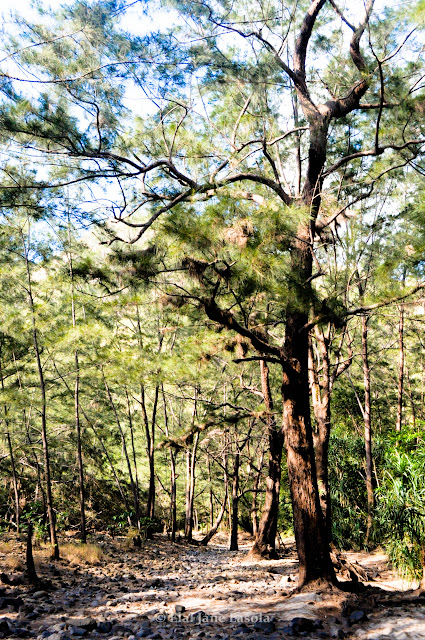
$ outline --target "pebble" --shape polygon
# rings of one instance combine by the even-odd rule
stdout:
[[[0,609],[4,609],[8,607],[10,607],[15,611],[19,611],[20,607],[24,605],[22,598],[18,597],[4,597],[0,598]]]
[[[349,624],[351,625],[368,620],[368,618],[366,614],[363,610],[354,610],[350,615],[348,619]]]
[[[112,625],[113,626],[111,622],[107,620],[103,621],[101,621],[97,623],[97,625],[96,629],[99,633],[106,634],[110,633],[112,629]]]
[[[261,631],[267,634],[273,633],[276,629],[276,626],[274,622],[258,621],[254,623],[254,629],[260,631]]]
[[[71,626],[68,631],[72,637],[73,636],[81,637],[87,634],[88,630],[88,628],[78,627],[80,626]]]

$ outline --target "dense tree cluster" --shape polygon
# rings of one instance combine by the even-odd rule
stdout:
[[[6,51],[2,61],[0,122],[2,151],[0,278],[1,315],[0,334],[3,524],[19,529],[29,522],[49,530],[54,554],[58,556],[57,528],[77,527],[83,541],[93,528],[131,526],[147,535],[164,523],[173,541],[180,530],[188,541],[201,529],[205,545],[221,525],[230,527],[230,549],[238,549],[238,526],[255,533],[253,553],[274,555],[278,531],[294,531],[300,565],[300,585],[319,579],[335,581],[329,544],[366,546],[387,540],[394,561],[420,578],[425,555],[423,472],[424,368],[422,342],[424,275],[423,271],[424,13],[421,1],[410,7],[357,2],[347,7],[331,0],[247,3],[243,0],[135,2],[80,0],[55,12],[41,11],[38,23],[18,16],[4,44]]]

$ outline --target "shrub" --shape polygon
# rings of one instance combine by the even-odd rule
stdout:
[[[389,466],[384,474],[383,481],[377,495],[378,504],[377,512],[382,530],[385,536],[385,545],[394,566],[402,577],[409,580],[421,580],[425,584],[425,449],[419,449],[413,454],[395,450],[388,457]]]

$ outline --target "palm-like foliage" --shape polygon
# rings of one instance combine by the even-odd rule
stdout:
[[[414,456],[395,450],[390,456],[390,465],[384,476],[384,481],[378,493],[379,507],[378,511],[381,521],[381,525],[386,531],[386,544],[391,560],[401,576],[407,579],[423,579],[425,563],[425,450],[418,450]]]

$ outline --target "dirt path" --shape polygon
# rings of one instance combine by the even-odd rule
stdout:
[[[182,544],[172,544],[164,539],[149,541],[140,549],[125,546],[123,541],[98,540],[105,554],[99,564],[92,565],[62,560],[54,565],[45,560],[39,560],[39,575],[47,583],[37,587],[0,585],[0,637],[32,637],[42,640],[73,640],[79,637],[135,640],[146,637],[155,640],[212,638],[216,640],[227,640],[240,635],[247,640],[259,640],[265,637],[275,640],[294,637],[323,638],[355,638],[359,640],[425,640],[425,599],[414,593],[400,590],[404,586],[390,570],[384,553],[348,554],[350,560],[359,562],[374,574],[373,586],[381,588],[360,596],[349,595],[337,589],[299,593],[288,597],[295,585],[297,566],[294,548],[288,547],[286,555],[277,561],[257,561],[247,558],[248,540],[237,553],[225,550],[225,540],[219,540],[206,549]],[[13,578],[21,574],[10,570],[14,560],[16,570],[24,556],[23,544],[14,543],[7,553],[0,553],[0,568]]]

